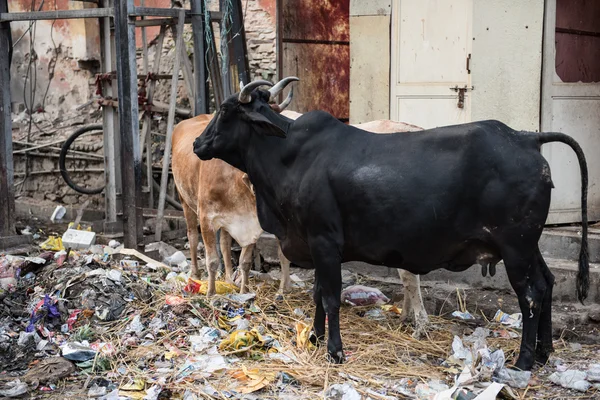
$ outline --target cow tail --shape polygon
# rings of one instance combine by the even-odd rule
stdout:
[[[552,132],[546,133],[539,133],[539,140],[540,144],[555,142],[560,142],[569,145],[573,150],[577,156],[580,168],[581,178],[581,202],[582,216],[581,220],[582,226],[582,234],[579,261],[579,267],[577,277],[577,294],[578,298],[581,303],[587,298],[589,287],[589,266],[588,243],[588,229],[587,206],[588,174],[587,163],[582,149],[575,139],[562,133]]]

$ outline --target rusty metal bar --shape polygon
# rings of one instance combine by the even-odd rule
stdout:
[[[168,112],[168,106],[164,105],[164,103],[154,100],[154,104],[147,104],[142,106],[143,110],[158,113],[163,113]],[[98,99],[97,101],[99,105],[105,106],[109,106],[117,108],[119,105],[119,101],[115,100],[103,99]],[[191,110],[177,107],[175,111],[176,115],[188,118],[191,114]],[[139,111],[139,105],[138,108]]]
[[[204,4],[203,0],[190,0],[192,29],[193,33],[194,55],[194,116],[202,113],[209,114],[208,85],[206,78],[207,74],[204,55],[205,57],[205,26],[203,17],[204,13]],[[213,14],[211,11],[211,20]]]
[[[162,232],[162,222],[164,215],[168,177],[168,173],[171,156],[172,133],[174,128],[175,110],[176,106],[178,77],[179,73],[183,42],[184,16],[185,11],[182,8],[179,12],[180,17],[177,26],[177,32],[175,46],[175,58],[173,72],[173,78],[171,83],[170,102],[167,123],[167,135],[165,143],[165,151],[163,157],[163,165],[160,190],[159,196],[158,211],[156,220],[155,237],[156,241],[160,241]]]
[[[162,17],[166,17],[177,18],[181,16],[178,8],[169,8],[147,7],[135,7],[127,14],[131,17],[151,16]],[[185,20],[185,15],[183,17]]]
[[[152,183],[152,159],[151,142],[152,144],[151,135],[151,114],[145,111],[142,132],[141,144],[146,144],[146,154],[147,174],[149,189],[149,203],[152,208],[154,204],[154,189]],[[152,73],[158,73],[159,71],[166,28],[163,25],[160,30],[155,52],[152,68]],[[154,96],[155,86],[156,85],[155,81],[151,81],[148,86],[147,97],[148,102],[152,104]]]
[[[14,189],[13,185],[14,173],[12,141],[12,130],[10,89],[10,60],[8,54],[3,54],[0,58],[0,88],[2,88],[0,95],[0,238],[12,236],[15,234],[15,216]],[[10,25],[7,21],[0,24],[0,48],[7,51],[12,48],[12,41]],[[0,12],[8,12],[8,0],[0,0]]]
[[[154,19],[139,20],[135,21],[136,27],[145,27],[167,25],[171,25],[175,24],[174,18],[152,18]],[[185,23],[187,24],[191,23],[194,24],[194,18],[198,17],[202,18],[203,13],[194,12],[193,4],[192,7],[192,12],[186,15]],[[219,12],[210,12],[211,21],[216,22],[220,21],[223,15]],[[191,0],[192,2],[197,0]]]
[[[339,41],[323,40],[301,39],[283,38],[282,41],[284,43],[289,43],[310,44],[316,44],[337,45],[350,45],[350,41]]]
[[[46,20],[65,19],[94,18],[111,17],[115,11],[111,8],[87,8],[89,9],[71,10],[34,11],[20,12],[0,12],[0,22],[21,21]]]
[[[172,79],[172,74],[164,74],[154,73],[152,72],[149,77],[146,73],[142,74],[138,74],[137,77],[138,80],[145,80],[147,79],[151,81],[164,80],[168,80]],[[98,74],[94,75],[97,76],[95,77],[102,76],[100,77],[109,75],[112,77],[116,77],[116,71],[110,71],[110,72]]]
[[[143,222],[141,202],[142,166],[140,154],[138,97],[137,86],[136,55],[135,24],[130,22],[129,16],[134,9],[134,0],[116,0],[115,5],[115,33],[118,85],[120,134],[121,140],[121,160],[123,187],[123,211],[124,243],[127,248],[137,249],[143,245]]]

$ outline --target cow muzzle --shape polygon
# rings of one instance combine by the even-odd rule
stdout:
[[[210,159],[214,158],[212,154],[212,141],[208,141],[204,140],[199,136],[194,142],[193,150],[197,157],[204,161],[210,160]]]

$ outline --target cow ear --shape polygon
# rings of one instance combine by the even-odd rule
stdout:
[[[249,120],[253,123],[261,126],[261,131],[271,136],[275,136],[285,138],[289,129],[290,123],[276,114],[274,112],[272,117],[268,117],[259,112],[253,111],[247,111],[246,114]]]

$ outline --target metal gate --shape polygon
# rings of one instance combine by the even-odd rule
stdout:
[[[302,80],[296,85],[294,99],[289,109],[303,113],[317,109],[327,111],[345,123],[349,120],[349,76],[350,63],[349,28],[349,0],[278,0],[278,11],[279,69],[281,77],[293,75],[298,77]]]

